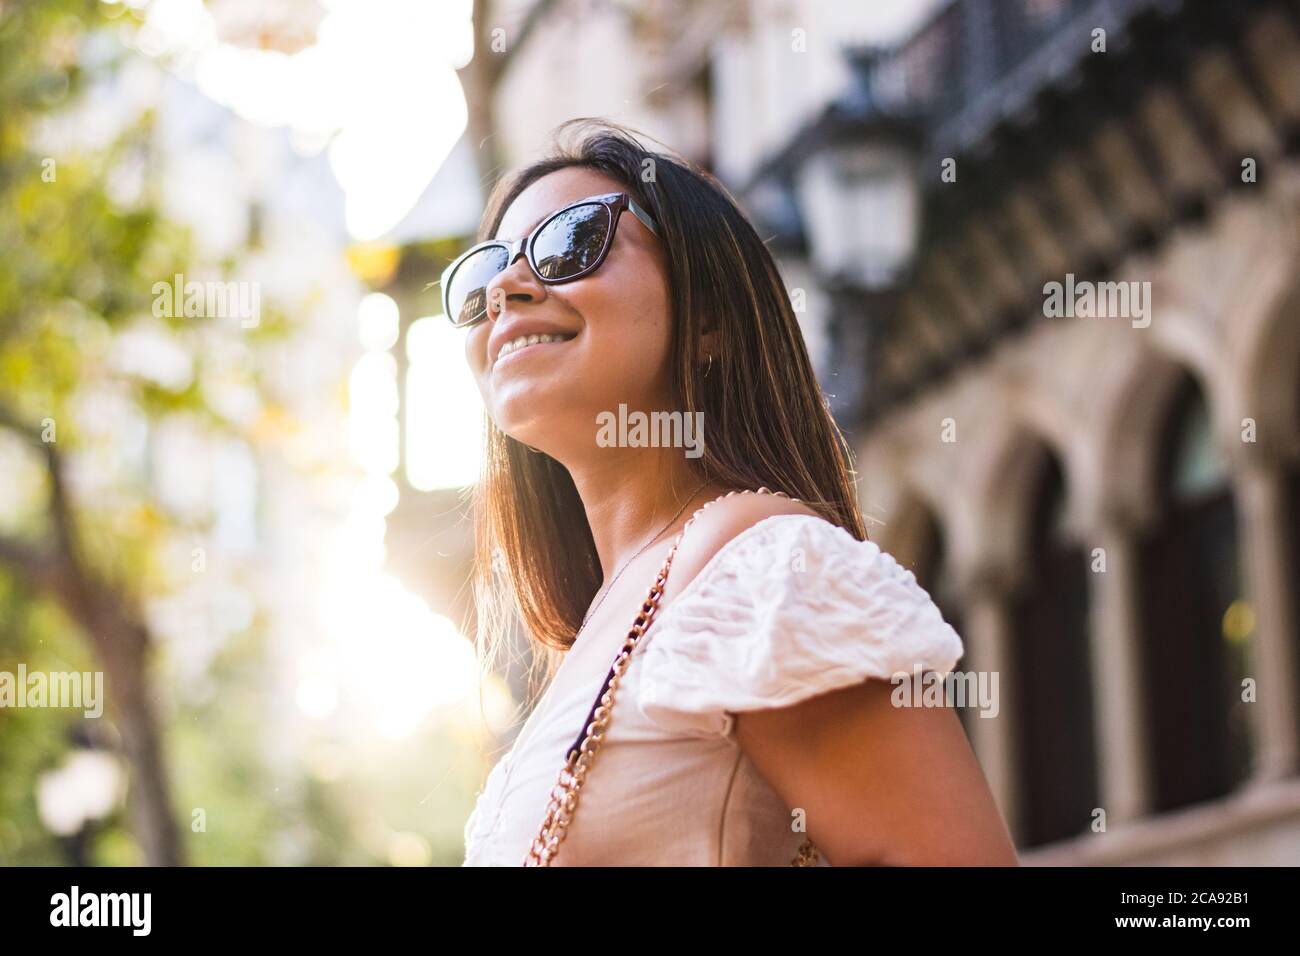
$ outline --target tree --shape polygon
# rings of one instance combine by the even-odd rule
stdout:
[[[103,351],[87,345],[111,337],[122,324],[149,310],[150,276],[169,273],[165,264],[180,261],[184,237],[161,221],[147,201],[129,207],[113,200],[105,181],[114,169],[148,158],[148,117],[104,150],[42,156],[32,143],[44,120],[69,107],[113,60],[85,67],[85,48],[109,23],[96,0],[34,0],[0,4],[0,297],[0,430],[30,449],[43,474],[44,496],[23,529],[0,534],[0,564],[28,599],[54,601],[81,632],[105,671],[109,712],[118,726],[124,758],[130,769],[129,815],[145,861],[156,866],[182,863],[182,849],[172,807],[148,668],[152,640],[132,580],[141,563],[133,541],[104,533],[103,515],[72,492],[68,461],[78,453],[77,403],[87,386],[110,374],[95,365]],[[195,400],[195,396],[169,396],[140,382],[132,397],[146,414],[164,403]],[[5,475],[7,498],[17,493],[16,475]]]

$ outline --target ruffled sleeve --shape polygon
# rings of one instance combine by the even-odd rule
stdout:
[[[964,652],[962,641],[912,574],[871,541],[859,541],[847,531],[815,516],[779,514],[760,521],[727,542],[654,622],[634,654],[640,657],[639,705],[649,719],[669,730],[693,735],[734,737],[735,712],[781,707],[873,677],[888,679],[899,673],[950,672]]]

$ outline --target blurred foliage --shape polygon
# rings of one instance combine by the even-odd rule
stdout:
[[[0,711],[0,865],[50,865],[67,861],[58,839],[44,828],[38,817],[34,781],[66,752],[79,724],[84,723],[78,711],[67,710],[14,708]],[[47,603],[26,600],[4,573],[0,573],[0,671],[15,672],[20,662],[50,670],[87,670],[91,664],[88,650],[60,614]]]
[[[181,272],[215,279],[239,273],[240,249],[204,263],[189,232],[160,213],[159,186],[166,157],[158,154],[154,114],[134,115],[109,141],[88,145],[77,129],[87,97],[113,81],[133,54],[118,38],[136,15],[126,6],[85,0],[0,0],[0,405],[34,428],[56,425],[58,452],[91,479],[94,494],[72,494],[83,554],[94,571],[135,605],[195,589],[189,545],[211,531],[212,514],[173,514],[152,488],[150,440],[160,426],[177,423],[215,440],[231,440],[255,452],[281,440],[296,427],[264,378],[293,326],[277,303],[263,300],[260,325],[232,333],[228,320],[154,316],[153,284]],[[196,686],[179,686],[172,675],[185,646],[155,636],[149,694],[160,725],[171,797],[188,862],[199,865],[460,863],[464,817],[484,768],[464,765],[475,748],[434,726],[406,740],[374,748],[321,734],[290,754],[271,752],[267,728],[283,716],[267,647],[268,617],[258,609],[249,622],[225,635]],[[122,806],[72,838],[54,836],[40,821],[36,794],[40,779],[82,746],[114,751],[120,744],[111,716],[89,721],[72,709],[0,709],[0,864],[137,864],[142,854]],[[103,668],[88,637],[51,597],[25,580],[22,570],[0,562],[0,671],[85,671]],[[0,426],[0,532],[40,547],[53,539],[48,482],[41,457]],[[121,358],[140,328],[184,357],[188,375],[164,380]],[[231,385],[257,393],[259,409],[252,421],[230,421],[215,390]],[[239,569],[236,584],[247,585],[254,570]],[[248,253],[256,253],[257,238],[250,229]]]
[[[128,8],[83,0],[0,1],[0,384],[0,404],[34,429],[53,423],[62,457],[92,456],[97,485],[111,484],[106,493],[74,502],[83,551],[96,571],[135,603],[171,587],[163,545],[176,534],[201,531],[206,523],[169,514],[150,496],[148,462],[119,456],[128,434],[93,435],[85,426],[86,410],[116,401],[126,424],[159,422],[170,416],[187,416],[212,433],[238,434],[239,429],[216,412],[204,389],[205,326],[216,320],[153,316],[154,281],[198,267],[189,233],[161,216],[156,206],[152,114],[134,116],[109,144],[88,149],[66,134],[85,95],[97,83],[107,83],[129,53],[113,36],[135,16]],[[208,840],[186,839],[194,862],[271,863],[258,848],[272,845],[279,810],[256,797],[268,776],[256,746],[264,702],[251,696],[235,708],[227,697],[220,708],[156,693],[176,807],[213,807]],[[89,722],[72,710],[16,708],[0,711],[0,863],[21,864],[140,862],[121,807],[82,834],[79,846],[48,833],[39,820],[35,795],[41,775],[58,767],[75,746],[115,747],[111,717]],[[16,570],[0,564],[0,670],[102,670],[86,637],[43,592],[26,586]],[[122,333],[141,322],[160,327],[187,356],[194,371],[188,382],[173,388],[119,367]],[[37,546],[55,533],[42,496],[35,503],[20,501],[29,513],[6,516],[6,526]],[[224,652],[237,662],[223,678],[241,682],[261,664],[256,626]],[[277,339],[287,324],[273,312],[246,338],[254,344]],[[124,200],[113,184],[124,176],[142,183],[139,193]],[[23,453],[11,434],[0,430],[8,466]],[[178,813],[182,831],[188,831],[187,815]]]
[[[62,421],[86,362],[96,359],[110,328],[142,305],[142,261],[154,229],[146,211],[119,209],[110,202],[96,172],[100,159],[89,156],[45,157],[30,148],[32,133],[46,116],[78,98],[89,78],[77,57],[80,38],[100,21],[98,4],[82,0],[56,0],[40,3],[5,3],[0,9],[0,236],[0,400],[36,426],[48,416]],[[37,811],[36,786],[39,775],[56,767],[68,753],[84,720],[74,711],[17,708],[0,714],[0,861],[12,864],[49,864],[69,861],[62,843],[41,825]],[[20,661],[31,670],[91,670],[98,667],[77,630],[49,600],[22,588],[6,569],[0,567],[0,670],[15,672]],[[39,515],[19,524],[44,533]],[[107,820],[99,832],[120,831],[121,820]],[[120,148],[134,148],[129,136]]]

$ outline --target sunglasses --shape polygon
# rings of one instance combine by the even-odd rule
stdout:
[[[629,210],[654,235],[659,236],[659,229],[651,216],[626,193],[612,193],[583,199],[555,211],[524,237],[512,244],[502,240],[491,240],[475,245],[452,262],[444,271],[440,280],[443,309],[454,327],[466,327],[482,321],[487,315],[488,296],[487,287],[491,279],[506,269],[522,254],[538,280],[547,285],[557,285],[583,278],[598,269],[608,255],[622,211]]]

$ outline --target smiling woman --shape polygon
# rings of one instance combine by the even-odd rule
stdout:
[[[515,616],[522,620],[546,666],[548,685],[510,751],[493,769],[466,826],[467,864],[728,865],[1015,862],[1014,849],[957,719],[949,708],[894,707],[888,681],[897,674],[951,671],[963,644],[912,575],[866,539],[846,445],[819,391],[786,290],[768,251],[722,185],[669,152],[649,152],[628,130],[579,120],[564,128],[556,153],[500,183],[483,220],[479,240],[443,276],[444,307],[453,324],[466,330],[465,355],[488,414],[486,461],[475,495],[479,642],[489,665]],[[644,417],[680,415],[707,424],[708,440],[696,444],[611,440],[599,423],[628,411]]]

